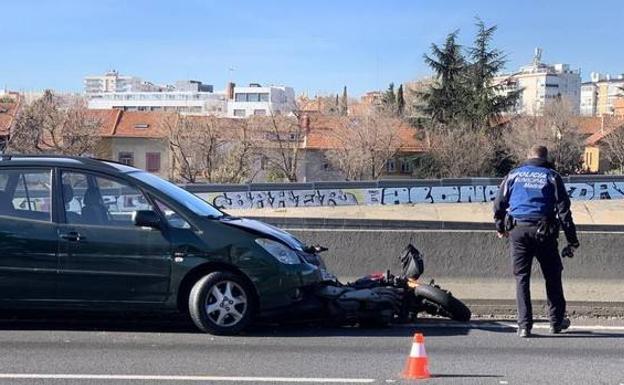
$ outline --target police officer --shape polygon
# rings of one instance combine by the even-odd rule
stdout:
[[[571,258],[579,244],[570,209],[570,201],[562,179],[547,160],[548,154],[547,148],[543,146],[533,146],[529,152],[527,161],[519,167],[511,171],[503,181],[494,203],[494,218],[499,238],[509,237],[514,276],[516,280],[516,290],[518,317],[518,336],[525,338],[530,336],[533,322],[533,317],[530,296],[530,275],[534,256],[539,263],[545,280],[550,322],[550,332],[556,334],[569,327],[570,321],[565,316],[566,307],[561,278],[563,267],[558,248],[559,224],[563,228],[568,244],[562,251],[562,256]]]

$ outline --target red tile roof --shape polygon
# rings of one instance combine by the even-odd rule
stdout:
[[[166,123],[167,119],[174,119],[175,115],[170,113],[158,112],[124,112],[120,111],[120,115],[111,131],[110,136],[119,137],[152,138],[164,138],[168,136]]]
[[[617,118],[609,117],[609,118],[603,128],[600,129],[585,140],[585,144],[589,146],[594,146],[599,144],[605,137],[609,135],[616,130],[624,127],[624,118]]]
[[[321,115],[315,115],[310,118],[310,127],[307,134],[305,147],[308,149],[316,149],[320,150],[335,149],[340,145],[340,141],[336,135],[337,131],[341,129],[341,125],[344,124],[344,117],[325,116]],[[425,147],[423,143],[416,139],[416,129],[401,121],[397,120],[398,128],[398,133],[400,140],[400,152],[421,152],[425,151]]]
[[[108,137],[161,138],[166,138],[168,134],[166,119],[175,119],[175,114],[160,112],[147,112],[104,110],[91,110],[90,113],[99,117],[102,121],[101,136]],[[308,149],[330,149],[339,147],[339,141],[335,133],[343,123],[344,117],[329,116],[318,114],[310,114],[310,125],[303,146]],[[408,152],[420,152],[425,150],[423,144],[415,138],[416,130],[405,123],[397,121],[399,125],[399,134],[401,145],[401,151]],[[249,128],[257,132],[249,132],[250,136],[255,136],[266,145],[266,135],[262,135],[271,131],[262,124]],[[231,124],[233,128],[244,122],[239,119],[222,118],[218,120],[226,126]],[[188,119],[215,119],[211,117],[198,116],[192,116]],[[234,131],[224,130],[224,135]],[[265,118],[266,124],[270,124],[269,118]]]

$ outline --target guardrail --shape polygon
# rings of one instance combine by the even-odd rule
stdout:
[[[394,180],[338,182],[286,183],[258,183],[237,185],[229,184],[204,184],[182,185],[219,208],[232,209],[336,206],[363,205],[389,205],[435,203],[468,203],[493,201],[498,191],[501,178],[465,178],[460,179],[410,180]],[[571,199],[580,200],[624,199],[624,176],[570,176],[563,178]]]

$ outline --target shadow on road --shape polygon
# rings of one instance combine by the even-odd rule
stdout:
[[[30,313],[19,313],[10,317],[0,318],[0,330],[29,330],[78,331],[103,331],[126,332],[140,332],[151,333],[155,332],[176,333],[200,333],[191,321],[185,317],[174,314],[113,314],[87,313],[81,314],[49,312],[36,314]]]
[[[589,331],[569,330],[557,335],[545,334],[534,334],[531,338],[538,338],[542,339],[553,338],[572,338],[576,339],[591,338],[609,338],[607,339],[616,338],[624,338],[624,333],[616,333],[602,332]]]
[[[420,332],[429,337],[469,335],[470,328],[462,327],[452,327],[436,328],[429,324],[425,328],[418,324],[410,325],[394,325],[389,327],[379,328],[349,327],[333,327],[318,325],[256,325],[245,334],[250,337],[278,337],[282,338],[287,337],[344,337],[410,337]]]
[[[121,332],[150,333],[201,333],[187,317],[180,314],[122,313],[68,312],[59,312],[49,311],[43,312],[21,311],[16,313],[11,312],[11,317],[0,317],[0,330],[45,331],[98,331]],[[428,337],[462,335],[468,335],[471,329],[464,324],[451,322],[441,319],[429,319],[419,323],[407,325],[396,325],[384,328],[372,328],[329,326],[316,323],[303,323],[279,325],[275,324],[259,323],[253,325],[243,334],[248,337],[316,337],[320,336],[371,337],[398,337],[411,336],[417,332],[424,332]],[[442,329],[436,325],[445,325]]]

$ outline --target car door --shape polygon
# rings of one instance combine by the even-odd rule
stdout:
[[[57,225],[53,222],[52,168],[32,169],[11,169],[1,168],[0,173],[0,301],[53,300],[58,298],[57,285],[58,256],[57,252],[58,246]]]
[[[168,296],[171,265],[171,245],[163,232],[158,229],[135,227],[131,216],[135,210],[147,210],[152,209],[145,196],[137,187],[119,179],[104,175],[80,171],[62,170],[60,177],[63,193],[65,223],[59,224],[60,248],[59,260],[60,288],[62,295],[69,300],[105,301],[162,302]]]

